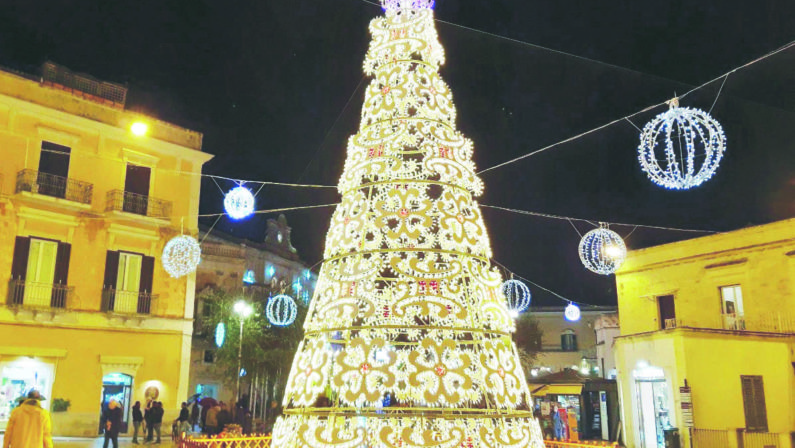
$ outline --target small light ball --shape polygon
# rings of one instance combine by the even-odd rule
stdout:
[[[604,227],[600,227],[589,232],[584,235],[579,245],[579,253],[581,260],[585,267],[593,272],[604,275],[613,274],[618,270],[625,259],[627,251],[624,241],[618,234]]]
[[[297,306],[293,298],[284,294],[280,294],[269,299],[266,309],[266,315],[270,323],[275,326],[280,326],[282,327],[291,325],[295,321],[297,314]]]
[[[242,186],[239,186],[229,191],[225,196],[224,203],[225,211],[230,218],[237,220],[248,218],[254,213],[255,203],[254,195],[246,188]]]
[[[726,137],[720,123],[706,112],[694,108],[678,107],[678,101],[673,100],[671,108],[653,119],[645,126],[640,136],[639,159],[642,168],[653,182],[666,188],[681,190],[689,189],[700,185],[711,178],[716,171],[726,149]]]
[[[166,245],[163,251],[162,258],[162,263],[165,270],[174,278],[179,278],[194,272],[201,261],[201,248],[200,244],[195,238],[185,235],[180,235],[170,240]]]
[[[571,302],[565,309],[564,313],[565,319],[572,322],[579,321],[581,316],[581,312],[580,308],[576,305]]]
[[[511,314],[515,316],[527,310],[531,302],[531,294],[529,289],[522,281],[511,279],[502,284],[501,290],[507,301],[508,307]]]

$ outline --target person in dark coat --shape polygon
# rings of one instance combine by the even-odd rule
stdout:
[[[179,424],[178,425],[178,434],[186,433],[190,431],[190,422],[189,424],[190,416],[190,412],[187,403],[183,401],[178,419]]]
[[[153,416],[152,417],[152,421],[153,429],[156,434],[156,439],[155,443],[160,445],[161,441],[161,427],[164,414],[164,410],[161,402],[155,402],[152,409]]]
[[[144,414],[144,418],[145,426],[146,433],[145,442],[152,442],[153,438],[153,429],[154,401],[150,400],[147,404]]]
[[[217,434],[223,431],[227,425],[232,423],[232,416],[229,410],[227,405],[223,402],[221,402],[221,408],[217,415]]]
[[[200,415],[200,411],[199,407],[198,402],[194,402],[192,407],[191,409],[190,422],[191,426],[191,430],[194,430],[199,421]]]
[[[113,448],[118,448],[118,436],[121,428],[122,420],[122,411],[119,403],[115,400],[111,400],[109,403],[107,408],[103,414],[104,430],[104,439],[103,448],[108,448],[109,441],[112,441]]]
[[[138,434],[142,423],[144,418],[141,410],[141,406],[140,401],[136,401],[132,409],[132,414],[134,430],[132,444],[139,444],[138,439]]]

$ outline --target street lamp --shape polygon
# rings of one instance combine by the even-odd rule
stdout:
[[[252,314],[253,310],[251,306],[242,299],[234,304],[233,310],[238,315],[240,322],[240,333],[238,356],[238,361],[236,377],[237,384],[236,385],[236,396],[234,400],[239,401],[240,393],[240,377],[242,358],[242,342],[244,321]]]

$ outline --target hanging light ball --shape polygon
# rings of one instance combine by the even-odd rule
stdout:
[[[381,0],[382,8],[386,11],[397,11],[403,9],[433,9],[436,0]]]
[[[603,225],[601,227],[593,230],[585,234],[582,238],[579,245],[579,252],[580,258],[585,267],[595,273],[605,275],[609,275],[615,273],[620,267],[625,259],[627,251],[624,241],[616,232],[610,230]]]
[[[669,189],[684,190],[699,186],[714,175],[726,149],[726,136],[720,124],[706,112],[696,108],[679,107],[678,98],[669,101],[670,109],[651,120],[644,128],[640,136],[639,159],[642,168],[654,183]]]
[[[504,282],[501,287],[502,292],[507,302],[509,310],[514,317],[525,311],[529,308],[531,301],[531,294],[529,289],[522,281],[512,279]]]
[[[174,278],[179,278],[194,272],[201,261],[201,248],[200,244],[195,238],[185,235],[180,235],[170,240],[166,245],[163,251],[162,258],[162,263],[165,270]]]
[[[225,342],[226,332],[226,328],[224,322],[219,322],[216,327],[214,336],[216,347],[221,348]]]
[[[565,308],[564,315],[566,320],[573,322],[579,321],[581,317],[581,310],[577,305],[573,303],[569,303],[569,305]]]
[[[295,321],[297,314],[297,306],[293,298],[287,295],[280,294],[269,299],[266,309],[266,315],[270,323],[275,326],[279,326],[283,327],[291,325]]]
[[[225,211],[230,218],[237,220],[248,218],[253,214],[255,206],[255,199],[250,190],[242,186],[239,186],[229,191],[225,196],[224,203]]]

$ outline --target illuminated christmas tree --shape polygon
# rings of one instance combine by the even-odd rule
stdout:
[[[382,0],[386,16],[374,19],[369,27],[373,38],[363,69],[373,78],[366,93],[359,133],[350,138],[344,172],[338,186],[343,198],[333,216],[322,267],[305,326],[305,337],[296,354],[285,392],[283,417],[275,424],[274,447],[398,448],[425,447],[543,447],[541,432],[532,415],[529,391],[511,335],[515,328],[500,289],[502,279],[492,264],[489,240],[475,196],[482,192],[482,181],[476,176],[472,156],[472,143],[457,131],[452,94],[437,72],[445,57],[435,29],[432,0]]]

